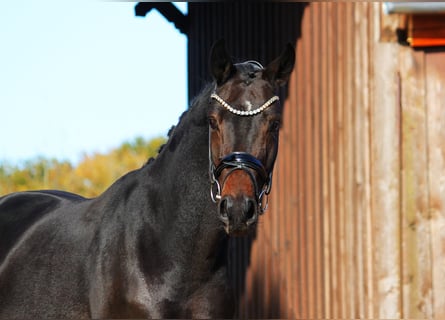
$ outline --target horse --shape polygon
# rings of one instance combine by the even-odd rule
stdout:
[[[209,68],[213,81],[207,84],[172,128],[167,141],[156,156],[141,167],[124,175],[96,198],[86,198],[68,192],[53,190],[29,191],[13,193],[0,198],[0,319],[21,318],[233,318],[235,302],[228,275],[228,238],[244,236],[255,229],[260,215],[266,210],[268,194],[271,190],[273,168],[277,154],[283,108],[275,92],[287,82],[295,61],[295,50],[289,43],[282,53],[265,67],[255,60],[235,63],[227,52],[225,42],[221,39],[211,47]]]

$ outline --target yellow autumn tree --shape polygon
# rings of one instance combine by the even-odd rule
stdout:
[[[117,179],[127,172],[141,167],[150,157],[155,157],[161,145],[165,143],[165,138],[161,137],[149,140],[138,137],[132,141],[126,142],[120,146],[106,153],[101,153],[85,154],[77,166],[73,166],[70,162],[51,159],[40,158],[26,162],[22,167],[17,167],[5,165],[0,165],[0,196],[11,192],[29,190],[56,189],[77,193],[86,197],[92,197],[96,196],[102,192]]]

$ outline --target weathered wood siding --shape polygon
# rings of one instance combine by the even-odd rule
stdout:
[[[327,318],[445,318],[445,50],[439,48],[433,51],[412,49],[391,40],[392,24],[397,24],[399,17],[385,17],[381,11],[381,3],[359,2],[311,2],[304,11],[300,37],[296,43],[297,64],[289,85],[289,94],[285,103],[285,116],[269,209],[261,219],[255,239],[233,248],[234,262],[241,261],[243,266],[236,274],[240,317]]]

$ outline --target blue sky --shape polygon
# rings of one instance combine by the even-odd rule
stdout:
[[[103,152],[137,136],[148,138],[165,135],[171,126],[177,123],[179,116],[187,108],[186,55],[186,37],[156,11],[151,11],[147,17],[134,17],[134,2],[107,2],[91,0],[73,1],[46,1],[25,0],[21,1],[1,1],[0,9],[0,163],[18,164],[26,160],[40,156],[78,162],[84,153]],[[181,10],[186,10],[186,3],[180,3]]]

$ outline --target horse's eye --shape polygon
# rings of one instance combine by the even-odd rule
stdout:
[[[273,121],[270,125],[270,132],[275,133],[279,131],[281,127],[281,122],[277,120],[275,121]]]
[[[213,117],[210,116],[208,119],[210,127],[215,130],[218,128],[218,124],[217,120]]]

